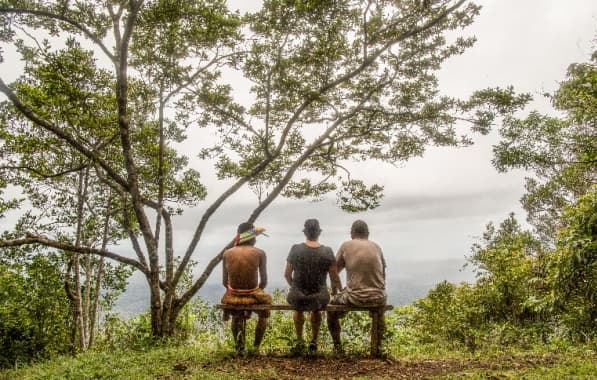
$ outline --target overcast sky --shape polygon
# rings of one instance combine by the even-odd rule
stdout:
[[[332,199],[311,203],[279,199],[263,213],[258,223],[268,229],[269,237],[260,238],[257,244],[268,252],[272,281],[281,283],[281,272],[290,244],[303,240],[302,225],[305,218],[318,217],[324,231],[321,240],[335,249],[348,235],[351,222],[359,217],[370,224],[371,239],[376,240],[384,250],[392,277],[408,277],[404,261],[446,261],[446,278],[456,278],[460,264],[488,222],[499,223],[514,211],[522,222],[526,218],[518,202],[524,191],[524,172],[498,173],[491,165],[491,147],[497,140],[496,134],[476,137],[474,147],[456,149],[452,148],[430,149],[423,158],[414,159],[398,168],[372,162],[363,164],[358,174],[385,186],[385,197],[377,210],[354,215],[340,212]],[[444,65],[440,77],[441,88],[447,94],[466,98],[473,90],[491,87],[513,85],[518,92],[530,92],[538,100],[531,106],[543,112],[553,112],[539,94],[556,90],[570,63],[588,61],[594,48],[597,31],[597,1],[494,0],[479,2],[484,6],[475,23],[464,32],[476,36],[478,40],[475,46],[460,56],[453,58]],[[207,236],[230,236],[238,219],[248,215],[253,206],[239,196],[214,219]],[[202,243],[208,253],[211,249],[211,239]],[[234,1],[232,6],[247,7],[246,2]],[[470,274],[462,273],[462,279],[470,278]],[[387,287],[394,286],[391,279]]]
[[[497,139],[494,132],[488,136],[476,137],[474,146],[460,149],[449,148],[429,149],[424,158],[413,159],[401,167],[384,166],[378,163],[365,163],[358,169],[368,180],[385,186],[385,197],[377,210],[354,215],[340,212],[332,199],[311,203],[279,199],[263,213],[257,224],[267,228],[270,237],[259,238],[258,245],[268,253],[270,278],[273,283],[282,283],[282,272],[289,245],[303,240],[302,225],[305,218],[318,218],[323,228],[322,242],[336,249],[342,241],[349,238],[348,231],[353,220],[360,218],[368,222],[372,238],[382,246],[391,272],[396,276],[408,276],[403,263],[407,261],[434,261],[451,260],[445,275],[459,271],[457,262],[470,252],[470,246],[483,231],[485,224],[491,221],[498,223],[514,211],[522,221],[524,217],[518,202],[523,192],[524,172],[500,174],[491,166],[491,146]],[[440,76],[440,85],[445,94],[466,97],[474,90],[489,87],[513,85],[518,92],[529,92],[539,97],[540,93],[556,89],[570,63],[587,61],[595,46],[594,40],[597,33],[597,2],[588,0],[496,0],[478,2],[484,6],[475,23],[464,33],[477,36],[477,44],[463,55],[453,58],[445,64]],[[240,193],[216,214],[195,254],[200,269],[234,233],[237,224],[248,216],[256,203],[249,193]],[[179,252],[186,247],[200,215],[200,209],[187,212],[183,217],[175,219],[176,248]],[[18,65],[10,59],[0,65],[0,74],[6,82],[15,78]],[[245,8],[255,2],[230,1],[233,8]],[[538,101],[533,106],[544,112],[551,112],[545,101]],[[220,281],[219,267],[209,281]],[[6,221],[0,221],[2,229],[9,228]],[[390,281],[387,286],[391,289],[395,285]]]

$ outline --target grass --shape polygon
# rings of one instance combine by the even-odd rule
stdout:
[[[295,342],[292,320],[275,314],[271,324],[277,327],[268,331],[259,353],[238,357],[234,354],[228,325],[217,333],[209,332],[195,335],[192,343],[180,344],[166,343],[154,344],[142,339],[135,342],[134,335],[124,335],[121,340],[112,345],[75,356],[62,356],[18,368],[0,370],[0,380],[26,379],[74,380],[85,379],[160,379],[164,380],[189,379],[334,379],[338,378],[367,380],[374,379],[556,379],[597,379],[597,345],[576,346],[564,341],[554,341],[548,345],[518,347],[495,344],[474,352],[455,349],[453,343],[417,344],[411,335],[398,331],[387,342],[385,349],[387,357],[383,359],[368,358],[368,327],[360,318],[355,318],[352,324],[346,324],[345,347],[347,355],[333,356],[329,334],[321,333],[318,356],[291,356],[291,348]],[[253,337],[253,319],[248,328],[247,338]]]
[[[581,347],[559,352],[543,351],[530,351],[482,353],[453,352],[442,357],[437,350],[426,356],[421,352],[411,357],[391,357],[384,360],[372,359],[359,355],[334,356],[326,352],[310,358],[306,357],[292,358],[283,349],[263,350],[261,354],[235,358],[230,347],[217,345],[210,342],[200,342],[190,345],[156,347],[143,351],[134,350],[89,352],[73,357],[64,356],[22,368],[0,371],[0,380],[17,379],[170,379],[287,379],[299,377],[304,378],[335,378],[340,368],[346,378],[357,379],[368,379],[415,378],[454,379],[597,379],[597,354],[590,349]]]
[[[65,356],[19,369],[8,370],[0,373],[0,379],[46,379],[50,380],[75,379],[154,379],[183,378],[178,375],[192,373],[194,378],[214,378],[197,376],[201,373],[201,366],[219,357],[217,354],[208,353],[203,346],[180,347],[160,347],[144,351],[89,352],[73,357]],[[215,373],[206,373],[208,377]]]

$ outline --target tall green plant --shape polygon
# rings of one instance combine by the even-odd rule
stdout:
[[[70,317],[71,309],[66,297],[63,285],[63,275],[60,269],[64,264],[62,256],[46,251],[44,255],[34,255],[29,259],[13,260],[0,259],[0,367],[9,367],[27,363],[33,360],[48,358],[54,355],[67,352],[70,348],[68,336],[72,321]]]
[[[480,242],[475,244],[472,249],[472,254],[468,259],[469,263],[473,265],[477,276],[477,286],[485,288],[487,297],[483,297],[488,319],[505,320],[518,324],[538,318],[539,306],[538,301],[544,297],[546,269],[543,250],[540,242],[528,231],[524,232],[512,213],[508,218],[501,223],[497,229],[492,223],[488,224]]]
[[[551,278],[553,282],[553,299],[556,309],[562,313],[562,318],[572,335],[583,341],[589,341],[596,337],[597,331],[597,186],[593,186],[592,190],[580,198],[576,204],[570,207],[564,212],[563,219],[565,226],[560,230],[556,249],[552,256]]]

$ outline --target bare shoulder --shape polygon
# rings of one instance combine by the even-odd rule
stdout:
[[[348,240],[343,242],[342,242],[338,250],[343,250],[346,246],[350,244],[352,240]]]
[[[225,250],[222,256],[223,259],[230,258],[228,259],[232,259],[237,251],[237,247],[232,247],[226,250]]]

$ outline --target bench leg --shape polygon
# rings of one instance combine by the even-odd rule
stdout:
[[[385,325],[385,317],[384,308],[379,309],[370,311],[370,314],[372,319],[371,332],[370,331],[371,339],[370,354],[374,357],[381,357],[381,347]]]

